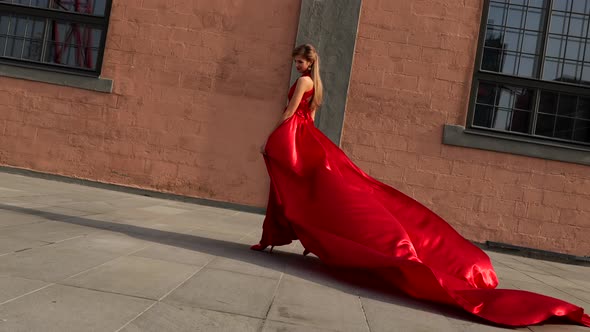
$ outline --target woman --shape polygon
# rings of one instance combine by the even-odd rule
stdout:
[[[271,181],[271,187],[262,237],[259,243],[250,248],[261,251],[270,246],[290,244],[292,240],[299,239],[305,249],[304,254],[312,252],[329,265],[369,269],[377,275],[413,297],[460,307],[471,313],[496,324],[512,326],[523,326],[539,323],[553,316],[563,317],[579,324],[590,326],[590,317],[584,314],[582,308],[557,299],[525,291],[494,289],[498,283],[490,259],[484,252],[462,237],[446,222],[424,206],[398,191],[368,176],[348,159],[346,155],[314,126],[313,118],[322,100],[319,57],[313,46],[306,44],[295,48],[292,55],[297,69],[302,75],[290,89],[288,105],[275,129],[270,135],[262,150]]]

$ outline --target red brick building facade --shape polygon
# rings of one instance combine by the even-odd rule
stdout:
[[[239,204],[263,207],[266,201],[268,181],[258,149],[285,104],[291,66],[290,52],[296,38],[301,0],[262,1],[140,0],[113,0],[101,76],[112,80],[114,90],[105,93],[11,77],[0,77],[0,165]],[[366,172],[417,199],[449,221],[462,235],[477,242],[492,241],[583,256],[590,255],[590,167],[584,164],[443,144],[445,125],[467,125],[481,23],[489,1],[413,0],[409,1],[365,0],[362,4],[341,142],[342,149]],[[582,145],[579,152],[582,159],[590,153]]]

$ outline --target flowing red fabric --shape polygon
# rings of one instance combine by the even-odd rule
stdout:
[[[285,245],[298,238],[304,247],[326,263],[333,266],[368,269],[409,295],[421,299],[455,306],[495,324],[510,326],[523,326],[536,324],[557,316],[590,327],[590,317],[584,313],[582,308],[555,298],[525,291],[502,289],[495,289],[498,283],[492,264],[487,254],[458,234],[448,223],[424,206],[393,188],[370,177],[350,161],[345,154],[314,126],[309,107],[313,94],[312,90],[305,93],[294,115],[282,123],[269,137],[266,147],[265,161],[271,180],[271,186],[261,245]],[[289,99],[293,95],[295,84],[289,92]]]

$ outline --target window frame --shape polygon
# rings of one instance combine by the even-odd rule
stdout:
[[[71,12],[53,9],[28,6],[24,5],[0,2],[0,13],[6,13],[9,15],[18,15],[46,19],[53,19],[58,21],[70,23],[70,22],[83,24],[88,26],[102,29],[101,37],[98,48],[96,63],[96,68],[93,70],[57,64],[47,63],[39,61],[32,61],[24,59],[19,59],[0,56],[0,64],[16,66],[35,69],[40,69],[48,71],[90,77],[98,77],[101,75],[109,24],[112,5],[112,0],[105,0],[105,11],[104,16],[99,16],[82,13]]]
[[[487,21],[491,0],[484,0],[480,24],[475,61],[470,91],[468,110],[465,129],[472,132],[480,132],[486,135],[495,135],[506,140],[507,136],[512,136],[516,140],[526,140],[530,142],[551,145],[557,144],[561,146],[590,151],[590,142],[568,140],[533,134],[537,122],[540,93],[535,93],[534,107],[532,113],[529,133],[523,133],[482,127],[473,125],[476,105],[477,93],[480,81],[510,85],[515,85],[520,87],[544,90],[560,93],[573,94],[579,97],[590,97],[590,87],[567,82],[545,81],[540,78],[531,78],[483,70],[481,68],[486,38]],[[540,77],[546,59],[546,46],[549,33],[549,22],[551,15],[551,9],[555,0],[547,0],[547,5],[544,18],[541,45],[541,50],[538,68]]]

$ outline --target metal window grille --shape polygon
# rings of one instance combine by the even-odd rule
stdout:
[[[24,66],[41,68],[49,70],[74,73],[90,76],[100,76],[101,69],[112,0],[0,0],[0,62]]]
[[[590,0],[485,0],[477,53],[467,126],[471,128],[498,132],[590,146]]]

